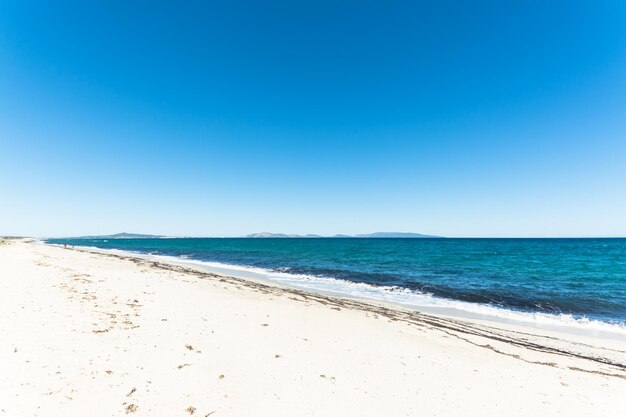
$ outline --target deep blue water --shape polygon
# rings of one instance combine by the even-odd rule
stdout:
[[[50,239],[48,243],[59,243],[173,256],[182,256],[191,259],[254,267],[319,277],[327,277],[368,284],[401,287],[447,299],[486,304],[519,311],[559,313],[617,323],[626,323],[626,239],[386,239],[350,238],[335,239],[317,238],[262,239],[238,238],[181,238],[176,239]]]

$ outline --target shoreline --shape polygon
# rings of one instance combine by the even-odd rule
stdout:
[[[0,392],[12,393],[2,405],[0,415],[78,415],[90,410],[93,415],[270,415],[453,415],[463,411],[464,415],[506,414],[516,416],[553,415],[558,412],[570,415],[607,415],[621,406],[626,388],[626,342],[534,331],[520,326],[504,326],[417,312],[378,303],[321,295],[247,279],[215,274],[197,267],[138,256],[103,253],[16,241],[0,245],[0,319],[6,332],[0,359]]]
[[[200,278],[218,278],[265,291],[275,290],[299,296],[325,304],[373,312],[395,320],[402,320],[412,321],[416,318],[436,327],[452,328],[462,333],[475,334],[494,340],[504,340],[516,345],[544,349],[548,352],[576,356],[593,361],[613,365],[626,370],[626,339],[613,334],[608,338],[593,334],[567,331],[549,326],[543,327],[512,321],[498,321],[490,319],[479,319],[466,316],[449,315],[415,309],[383,300],[368,299],[320,293],[314,290],[306,290],[251,276],[238,276],[214,270],[193,261],[170,256],[135,253],[116,249],[109,250],[92,247],[81,247],[75,246],[62,249],[114,257],[134,262],[141,261],[149,262],[152,267],[168,270],[178,267],[180,271],[194,274]],[[602,351],[608,348],[620,349],[625,356],[619,360],[604,356]],[[560,340],[558,341],[572,344],[568,347],[559,346],[555,347],[551,346],[550,340]],[[595,355],[577,347],[595,348],[594,344],[601,346]],[[516,334],[522,335],[517,339]]]
[[[114,249],[107,249],[90,246],[72,246],[71,249],[90,252],[142,258],[181,265],[196,268],[216,274],[254,281],[280,287],[302,290],[310,293],[383,305],[393,309],[397,308],[456,319],[474,321],[495,325],[514,326],[538,332],[553,332],[597,339],[625,340],[626,336],[626,325],[593,319],[573,317],[567,314],[553,314],[515,310],[477,303],[445,299],[408,290],[394,288],[354,282],[333,278],[314,277],[274,271],[261,268],[227,264],[166,255],[158,255]],[[62,247],[58,244],[39,241],[41,244]],[[409,300],[398,299],[398,293]]]

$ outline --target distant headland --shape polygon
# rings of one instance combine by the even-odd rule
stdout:
[[[160,238],[164,238],[167,236],[153,235],[149,234],[145,234],[129,233],[123,232],[121,233],[106,235],[82,236],[72,237],[72,239],[145,239]]]
[[[312,234],[303,234],[305,235],[264,232],[240,236],[243,238],[444,238],[441,236],[429,235],[417,233],[405,232],[378,232],[366,234],[356,234],[352,235],[342,234],[338,234],[327,236]],[[69,239],[155,239],[170,238],[170,236],[121,232],[123,233],[119,233],[106,235],[80,236],[72,237]]]

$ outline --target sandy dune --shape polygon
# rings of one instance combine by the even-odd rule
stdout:
[[[547,334],[427,315],[354,301],[330,298],[212,274],[174,264],[159,263],[141,258],[122,257],[16,241],[0,245],[0,416],[216,416],[497,416],[608,416],[623,413],[626,396],[626,341],[606,341]]]

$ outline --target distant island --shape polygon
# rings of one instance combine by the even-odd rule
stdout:
[[[378,232],[367,234],[360,234],[352,235],[338,234],[331,236],[324,236],[312,234],[301,235],[293,234],[273,233],[264,232],[260,233],[250,234],[243,237],[248,238],[321,238],[325,237],[332,238],[443,238],[440,236],[406,232]]]
[[[314,234],[307,234],[303,235],[265,232],[244,235],[242,238],[443,238],[440,236],[406,232],[378,232],[367,234],[357,234],[353,235],[339,234],[329,236],[325,236]],[[123,232],[121,233],[106,235],[84,236],[72,237],[69,239],[159,239],[168,238],[168,236],[145,234],[131,233]]]
[[[108,235],[88,236],[84,236],[74,237],[71,239],[141,239],[160,238],[164,238],[165,236],[145,234],[129,233],[124,232],[120,233]]]

